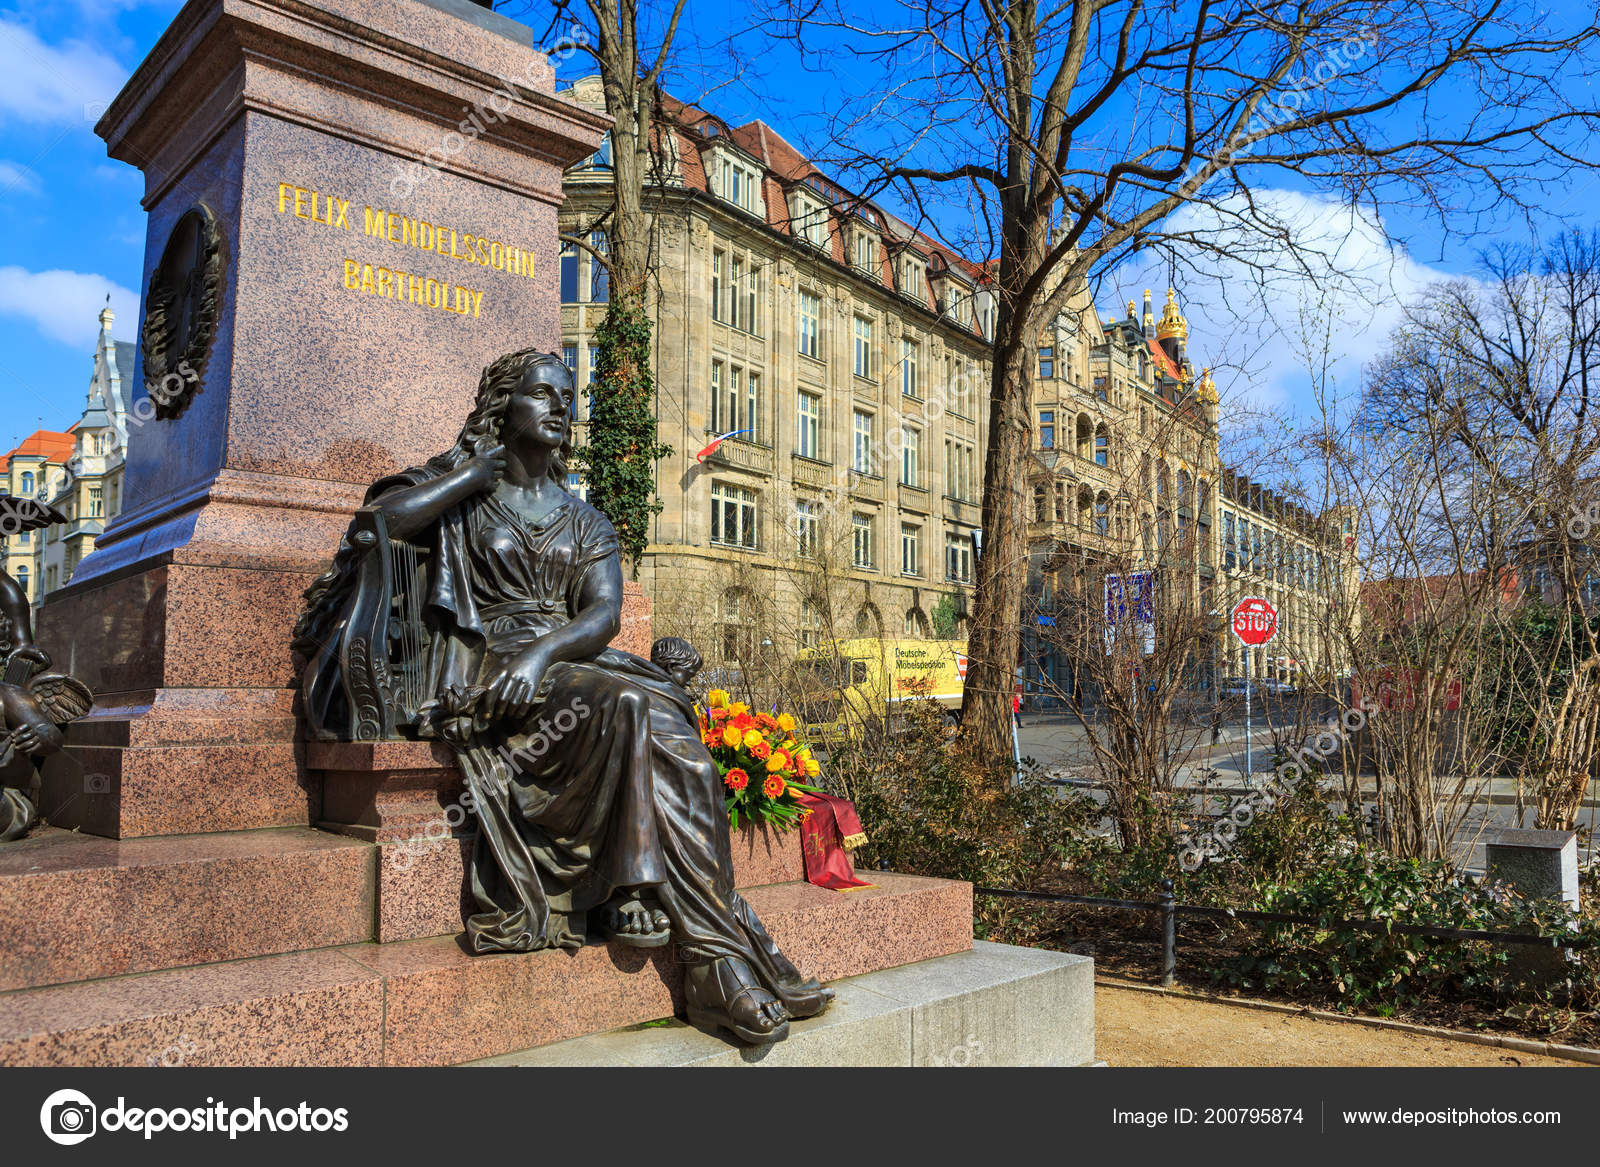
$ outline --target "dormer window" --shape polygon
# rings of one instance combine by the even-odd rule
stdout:
[[[855,233],[853,251],[853,265],[867,275],[877,278],[880,272],[877,256],[877,238],[867,230],[861,229]]]
[[[908,255],[903,261],[901,279],[901,290],[906,296],[919,301],[925,300],[922,263],[918,257]]]
[[[796,191],[791,200],[792,235],[820,249],[826,249],[828,245],[828,205]]]
[[[758,169],[736,158],[721,154],[717,171],[718,187],[717,192],[721,197],[739,207],[754,214],[760,214],[762,209],[761,176]]]

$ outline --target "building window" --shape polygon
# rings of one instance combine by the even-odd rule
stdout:
[[[826,249],[828,242],[828,232],[827,228],[828,214],[827,206],[803,197],[795,197],[792,229],[795,237],[799,238],[820,249]]]
[[[89,488],[89,517],[103,517],[104,509],[103,489],[97,486]]]
[[[821,304],[820,298],[815,294],[803,291],[799,295],[798,324],[798,349],[801,354],[816,359],[821,359],[820,338]]]
[[[578,366],[578,345],[574,343],[564,343],[562,349],[562,359],[572,376],[575,384],[577,383],[579,371]]]
[[[919,301],[925,300],[925,293],[923,287],[922,268],[921,263],[917,258],[908,256],[904,262],[902,270],[902,290],[905,295]]]
[[[753,334],[760,334],[760,267],[752,258],[747,272],[743,291],[744,301],[742,316],[744,329]]]
[[[721,160],[719,192],[723,198],[744,210],[759,214],[761,201],[760,190],[761,177],[758,171],[732,158],[724,156]]]
[[[722,647],[724,660],[748,661],[754,659],[755,639],[755,616],[752,597],[740,590],[731,590],[723,594],[720,605],[720,622],[722,629]]]
[[[821,459],[820,434],[820,419],[821,397],[802,391],[797,395],[796,428],[796,453],[804,457],[815,459]]]
[[[57,584],[57,569],[54,565],[46,567],[45,580],[45,593],[53,592],[56,588]]]
[[[590,282],[590,303],[604,303],[609,301],[609,269],[603,261],[594,255],[589,255],[591,273]],[[606,232],[596,231],[589,236],[589,241],[595,252],[602,256],[609,255]]]
[[[1094,397],[1103,402],[1108,401],[1108,396],[1106,384],[1106,377],[1097,375],[1094,379]],[[1141,433],[1145,425],[1145,410],[1141,407]]]
[[[976,477],[976,453],[974,445],[948,438],[945,443],[946,495],[957,499],[972,500]]]
[[[1230,571],[1234,570],[1237,564],[1235,540],[1235,518],[1233,514],[1225,512],[1222,517],[1223,523],[1223,533],[1224,569]]]
[[[1106,467],[1109,463],[1109,442],[1106,428],[1103,424],[1096,429],[1094,440],[1094,461],[1097,466]]]
[[[16,581],[26,597],[33,598],[29,589],[30,575],[29,567],[25,565],[20,565],[16,571]]]
[[[25,530],[19,532],[18,538],[20,545],[29,545],[31,542],[31,531]]]
[[[1110,530],[1110,500],[1108,495],[1102,493],[1096,499],[1094,509],[1094,527],[1097,534],[1103,537],[1109,536]]]
[[[852,470],[864,474],[872,474],[875,458],[874,423],[874,415],[856,409],[853,415],[853,447]]]
[[[588,501],[587,485],[581,474],[576,471],[569,471],[567,478],[567,493],[583,501]]]
[[[721,321],[725,320],[724,296],[726,291],[725,282],[725,272],[727,264],[727,253],[721,250],[715,250],[712,257],[711,292],[711,313],[713,320]]]
[[[862,569],[872,569],[874,561],[873,551],[874,541],[874,517],[868,513],[856,512],[852,514],[852,563],[854,567]]]
[[[970,536],[947,534],[945,539],[946,551],[946,573],[949,580],[962,583],[970,583],[972,578],[972,545]]]
[[[762,379],[760,373],[750,369],[746,377],[745,413],[742,419],[744,428],[748,431],[748,440],[758,441],[761,434],[762,410]]]
[[[571,243],[564,243],[560,253],[560,293],[562,303],[578,303],[578,279],[579,257],[578,247]]]
[[[880,278],[880,271],[877,259],[877,239],[868,231],[864,229],[856,233],[854,243],[854,265],[872,278]]]
[[[714,433],[723,434],[745,431],[745,440],[758,441],[761,416],[761,377],[758,372],[727,364],[720,360],[713,360],[711,371],[711,391],[710,428]]]
[[[914,608],[907,611],[904,624],[904,635],[909,638],[927,638],[929,634],[929,628],[928,621],[924,613],[919,609]]]
[[[914,341],[906,339],[902,341],[902,393],[912,398],[919,398],[919,367],[920,345]]]
[[[921,431],[911,427],[903,427],[903,433],[901,483],[914,487],[920,487],[921,453]]]
[[[873,375],[873,323],[870,319],[857,315],[854,319],[854,372],[856,376],[870,379]]]
[[[799,639],[801,648],[816,648],[822,643],[825,623],[822,607],[815,599],[808,597],[801,602]]]
[[[34,475],[30,470],[22,474],[21,479],[21,488],[25,495],[33,493],[35,480]]]
[[[805,558],[814,558],[818,550],[823,509],[821,502],[802,500],[796,503],[796,533],[798,554]]]
[[[1055,448],[1055,416],[1054,411],[1041,411],[1039,415],[1039,436],[1040,448],[1045,449]]]
[[[745,324],[741,312],[743,302],[742,293],[745,276],[745,262],[742,256],[731,256],[727,291],[728,309],[725,321],[735,328],[744,328]]]
[[[757,546],[757,497],[753,491],[719,482],[712,486],[712,508],[711,541],[715,544],[754,550]]]
[[[1039,377],[1043,379],[1054,379],[1054,351],[1053,346],[1042,346],[1038,351]]]
[[[901,572],[903,576],[921,576],[920,543],[920,527],[902,523],[901,530]]]

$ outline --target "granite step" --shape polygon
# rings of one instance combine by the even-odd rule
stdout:
[[[593,1067],[706,1067],[1085,1066],[1094,1064],[1093,961],[1085,956],[976,941],[971,950],[845,979],[835,984],[837,998],[824,1015],[792,1023],[788,1038],[771,1046],[743,1047],[723,1035],[706,1034],[679,1020],[598,1033],[474,1062],[476,1066]]]
[[[0,994],[0,1065],[144,1065],[152,1059],[194,1065],[436,1065],[471,1061],[670,1016],[681,1001],[681,973],[670,948],[644,951],[613,944],[519,955],[472,957],[451,935],[386,944],[368,943]],[[842,894],[795,881],[752,888],[743,893],[781,946],[803,971],[830,981],[971,949],[972,895],[970,884],[875,872],[876,886]]]
[[[120,840],[50,829],[0,848],[0,992],[357,943],[373,938],[375,856],[369,843],[300,826],[261,830]]]

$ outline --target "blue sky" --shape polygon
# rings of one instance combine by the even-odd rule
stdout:
[[[64,428],[81,413],[100,308],[110,294],[119,339],[134,339],[144,236],[140,175],[131,167],[109,160],[92,128],[98,116],[179,9],[179,0],[53,0],[44,4],[0,0],[0,410],[0,441],[9,444],[38,428]],[[860,83],[860,72],[846,54],[832,54],[822,72],[804,70],[790,48],[744,37],[728,52],[718,39],[747,22],[749,6],[716,0],[690,0],[689,47],[678,84],[704,100],[733,122],[762,117],[802,149],[819,140],[825,112]],[[1356,218],[1339,221],[1339,206],[1301,185],[1287,184],[1277,193],[1287,214],[1342,232],[1351,262],[1371,275],[1376,297],[1341,306],[1336,332],[1342,381],[1352,386],[1362,360],[1381,344],[1402,297],[1430,279],[1469,271],[1482,240],[1448,240],[1437,217],[1385,208],[1382,224]],[[1308,406],[1304,376],[1297,376],[1289,339],[1225,300],[1221,284],[1190,280],[1180,289],[1189,304],[1196,361],[1230,367],[1223,394],[1300,413]],[[1600,182],[1570,183],[1551,203],[1550,223],[1592,223]],[[1107,312],[1154,284],[1159,305],[1163,272],[1130,270],[1114,273],[1099,301]],[[1549,5],[1553,20],[1593,19],[1593,5],[1563,0]],[[1306,290],[1292,288],[1267,308],[1279,323],[1292,317]],[[1496,239],[1527,238],[1521,228],[1510,224]]]

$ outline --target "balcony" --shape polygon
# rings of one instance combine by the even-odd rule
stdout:
[[[884,485],[881,477],[852,470],[848,474],[848,490],[851,495],[861,498],[882,501],[884,496]]]
[[[913,511],[925,515],[930,513],[932,493],[926,488],[912,485],[901,482],[898,486],[898,501],[901,508]]]
[[[733,468],[768,476],[772,475],[774,470],[774,454],[771,447],[737,439],[730,439],[723,442],[715,452],[707,458],[707,463],[718,467]]]

